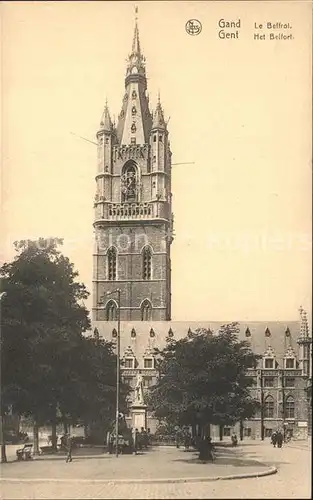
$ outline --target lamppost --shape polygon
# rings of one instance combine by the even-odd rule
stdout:
[[[117,312],[117,349],[116,372],[116,457],[118,457],[118,442],[119,420],[119,409],[120,375],[120,299],[121,289],[114,289],[116,290],[106,292],[106,296],[117,294],[117,303],[118,307]]]
[[[4,434],[4,424],[2,411],[2,407],[1,406],[0,415],[0,432],[1,452],[1,463],[7,463],[6,450]],[[2,361],[2,335],[0,338],[0,365]],[[0,302],[1,302],[3,298],[7,296],[7,292],[3,292],[1,293],[0,294]],[[0,336],[1,334],[1,327],[0,329]]]
[[[264,396],[263,377],[263,371],[261,367],[260,374],[260,379],[261,397],[261,440],[264,441]]]

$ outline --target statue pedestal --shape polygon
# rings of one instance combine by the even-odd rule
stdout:
[[[139,432],[142,427],[145,429],[147,428],[147,406],[143,404],[134,403],[131,408],[132,422],[132,427],[138,429]]]

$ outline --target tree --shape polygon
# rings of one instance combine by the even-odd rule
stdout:
[[[42,238],[37,241],[22,241],[14,243],[17,254],[13,261],[2,266],[0,272],[2,288],[7,294],[2,306],[2,412],[5,412],[8,405],[21,414],[34,416],[36,434],[40,424],[49,420],[55,428],[58,405],[62,395],[62,386],[70,381],[69,376],[73,366],[71,352],[80,344],[82,335],[90,326],[87,309],[81,302],[89,296],[84,284],[76,281],[78,274],[71,262],[57,249],[63,240],[55,239],[46,240]]]
[[[84,335],[90,328],[88,312],[82,302],[89,295],[84,285],[76,281],[78,273],[68,259],[59,252],[58,246],[62,244],[62,240],[47,240],[41,239],[37,241],[22,241],[15,244],[17,255],[13,262],[3,265],[0,271],[3,289],[6,293],[6,299],[3,303],[2,324],[3,328],[2,409],[4,413],[9,405],[20,414],[34,417],[34,436],[38,438],[38,426],[48,422],[52,427],[52,443],[56,446],[56,423],[62,421],[66,429],[68,423],[73,424],[82,419],[87,426],[95,420],[100,420],[103,426],[112,419],[115,413],[116,385],[116,355],[113,351],[113,345],[99,338]],[[126,410],[127,387],[121,382],[120,407]],[[38,445],[38,439],[35,439],[35,449]]]
[[[205,427],[210,423],[220,425],[231,424],[244,418],[251,417],[258,407],[258,402],[251,397],[249,390],[252,384],[252,378],[248,376],[248,369],[256,367],[258,356],[252,352],[247,342],[238,340],[238,323],[232,323],[221,327],[218,333],[214,334],[210,331],[203,329],[197,331],[180,340],[169,339],[165,348],[157,353],[159,358],[158,365],[160,376],[156,385],[152,388],[149,399],[149,406],[157,418],[181,425],[191,425],[194,430],[197,425],[205,433]]]

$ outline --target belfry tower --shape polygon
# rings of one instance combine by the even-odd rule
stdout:
[[[98,162],[96,179],[95,212],[95,247],[93,259],[93,321],[115,321],[117,313],[117,305],[114,295],[108,297],[107,293],[117,288],[121,289],[120,313],[120,321],[162,321],[171,319],[171,271],[170,248],[173,238],[173,222],[171,200],[171,153],[167,127],[159,96],[154,113],[150,113],[145,64],[140,45],[138,25],[136,18],[131,54],[128,56],[125,83],[125,91],[117,125],[112,122],[106,102],[97,134]]]

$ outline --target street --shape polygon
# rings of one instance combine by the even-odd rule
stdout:
[[[194,453],[186,453],[181,449],[170,448],[154,449],[145,454],[136,456],[127,455],[116,458],[102,453],[100,449],[80,452],[75,455],[72,463],[66,464],[63,457],[50,456],[30,462],[5,464],[2,468],[1,483],[2,498],[11,499],[15,498],[26,499],[68,498],[72,499],[107,498],[155,498],[277,498],[311,498],[311,453],[308,447],[286,445],[281,449],[274,448],[267,442],[245,442],[236,449],[218,449],[216,462],[212,464],[196,464]],[[276,466],[278,470],[277,474],[256,478],[221,480],[200,482],[199,478],[221,477],[233,474],[251,473],[267,470],[272,466]],[[158,483],[161,478],[173,481]],[[173,482],[179,479],[185,478],[186,482]]]

